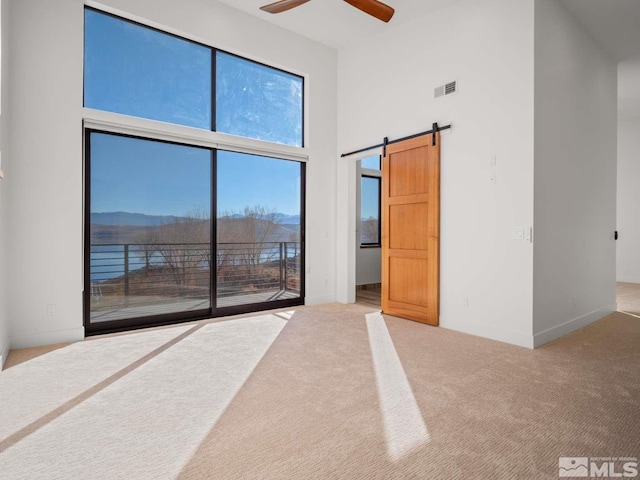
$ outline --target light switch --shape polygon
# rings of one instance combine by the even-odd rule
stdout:
[[[497,162],[496,155],[492,155],[490,162],[490,183],[495,185],[497,182],[496,174],[497,170]]]

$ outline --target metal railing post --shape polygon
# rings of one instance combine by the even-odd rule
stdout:
[[[284,246],[284,242],[280,242],[279,247],[279,271],[280,275],[279,276],[280,290],[283,290],[285,288],[283,270],[284,265],[283,262]]]
[[[124,285],[125,305],[128,306],[129,296],[129,245],[125,243],[124,248]]]
[[[287,291],[288,289],[288,247],[288,243],[284,241],[284,290]]]

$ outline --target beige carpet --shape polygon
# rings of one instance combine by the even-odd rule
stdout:
[[[559,457],[640,457],[640,319],[619,312],[534,351],[395,318],[370,315],[374,308],[333,305],[302,307],[292,314],[267,315],[135,334],[135,343],[126,344],[129,335],[81,342],[15,366],[0,374],[0,426],[0,469],[2,479],[132,478],[139,479],[308,479],[325,478],[364,479],[425,478],[558,479]],[[61,378],[64,383],[75,377],[80,385],[68,394],[54,388]],[[11,416],[33,409],[36,413],[29,416],[30,430]],[[73,406],[57,415],[46,415],[56,404]],[[137,356],[134,368],[113,371]],[[122,358],[106,367],[100,366],[115,354]],[[172,344],[162,349],[160,336]],[[148,347],[141,339],[150,334]],[[70,348],[73,354],[61,357]]]
[[[634,315],[640,316],[640,284],[618,282],[616,290],[617,302],[618,310],[624,312],[630,313]]]
[[[19,364],[33,359],[37,357],[61,348],[63,348],[69,345],[68,343],[61,343],[57,344],[49,345],[38,347],[21,349],[17,350],[12,350],[8,356],[3,369],[7,369]]]

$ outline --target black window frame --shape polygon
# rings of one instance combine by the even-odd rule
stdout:
[[[305,124],[306,86],[305,77],[237,54],[118,15],[85,4],[84,9],[89,10],[207,48],[211,53],[211,130],[176,123],[162,122],[177,127],[230,135],[216,130],[216,85],[218,52],[239,58],[270,70],[279,71],[299,79],[301,83],[300,146],[243,136],[238,136],[250,142],[257,141],[274,146],[261,149],[252,144],[246,152],[242,146],[226,145],[213,139],[210,145],[186,137],[181,140],[170,128],[163,135],[162,130],[147,133],[127,123],[113,127],[106,123],[93,119],[91,114],[85,116],[85,124],[82,129],[83,146],[84,204],[83,248],[84,258],[83,325],[87,336],[131,330],[227,316],[304,305],[306,293],[306,164],[301,155],[286,153],[292,148],[304,149],[306,138]],[[211,269],[211,303],[209,309],[157,315],[91,323],[90,311],[91,305],[91,207],[91,153],[91,133],[100,133],[186,146],[205,148],[211,151],[211,206],[212,218],[217,209],[217,151],[222,150],[234,151],[278,159],[298,161],[300,169],[300,290],[297,298],[222,307],[216,305],[217,281],[215,269]],[[211,247],[216,247],[217,222],[211,221]],[[83,107],[92,109],[85,106],[85,68],[83,63]],[[116,112],[100,110],[110,114],[127,116]],[[282,147],[282,157],[277,153],[278,147]],[[157,122],[145,117],[131,117]]]
[[[211,53],[211,129],[210,131],[225,134],[216,130],[216,98],[217,52],[236,57],[248,62],[273,70],[281,72],[300,79],[302,88],[301,109],[301,136],[299,148],[304,148],[306,139],[305,130],[305,120],[306,114],[305,110],[306,88],[305,77],[268,64],[244,57],[240,55],[200,42],[136,21],[90,6],[84,5],[84,11],[89,10],[118,19],[122,21],[185,41],[210,49]],[[241,136],[244,138],[261,141],[291,147],[296,147],[298,146],[247,137]],[[85,105],[85,94],[84,90],[85,82],[85,70],[83,61],[83,108]],[[198,128],[172,123],[170,124],[188,128]],[[145,119],[147,117],[135,117]],[[153,121],[158,120],[149,119]]]
[[[116,132],[105,129],[86,127],[84,131],[84,198],[83,253],[84,257],[83,266],[83,324],[86,336],[113,333],[143,328],[155,327],[240,314],[251,313],[280,308],[294,307],[304,305],[306,292],[306,162],[298,162],[300,166],[300,290],[298,298],[286,299],[221,307],[217,306],[217,273],[215,268],[210,268],[210,307],[206,309],[139,317],[134,317],[118,320],[91,322],[90,310],[91,306],[91,171],[91,134],[97,133],[189,147],[194,147],[195,145],[183,142],[152,138],[134,134]],[[217,211],[217,151],[222,150],[232,151],[233,150],[198,145],[197,147],[211,151],[211,230],[210,235],[212,258],[217,249],[217,225],[212,213]],[[276,160],[286,160],[273,153],[251,153],[259,156],[272,158]]]

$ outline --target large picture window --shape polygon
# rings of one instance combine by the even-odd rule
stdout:
[[[217,51],[216,82],[216,131],[295,146],[302,146],[302,78],[232,55]]]
[[[205,129],[212,129],[212,55],[210,48],[88,8],[85,13],[84,103],[86,107],[150,119]]]
[[[84,76],[84,106],[90,108],[209,130],[292,146],[303,146],[303,81],[302,77],[108,14],[86,7],[85,11]],[[211,72],[215,69],[215,79]]]
[[[290,147],[303,147],[303,78],[91,8],[85,7],[84,86],[85,124],[85,327],[88,334],[302,304],[304,300],[304,203],[305,165]],[[117,114],[116,124],[92,118],[94,109]],[[133,116],[157,122],[157,126],[141,130]],[[264,153],[253,139],[272,143]],[[246,144],[252,155],[236,150]]]

